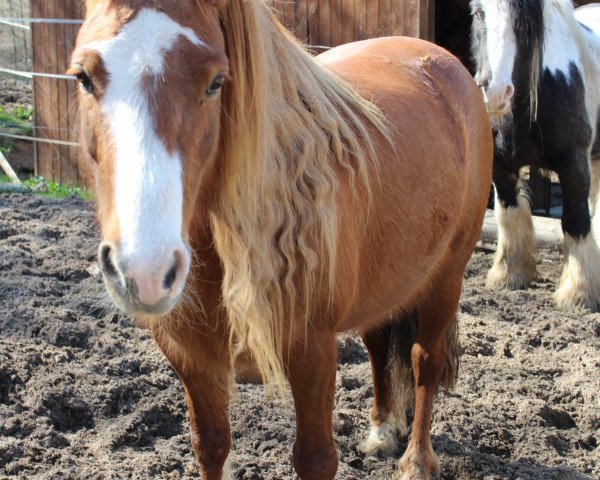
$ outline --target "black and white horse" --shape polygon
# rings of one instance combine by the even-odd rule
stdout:
[[[563,207],[562,222],[565,258],[564,270],[555,294],[557,306],[567,309],[583,305],[597,311],[600,306],[600,252],[594,234],[594,227],[600,234],[600,159],[595,157],[600,151],[597,131],[600,100],[600,6],[580,8],[574,12],[572,2],[565,0],[471,0],[473,20],[472,47],[477,69],[475,78],[482,90],[494,132],[495,149],[493,178],[496,195],[495,211],[498,224],[498,247],[494,263],[488,275],[488,286],[494,288],[524,288],[537,277],[535,256],[536,250],[530,207],[521,183],[520,172],[523,166],[532,165],[558,173],[563,193]]]

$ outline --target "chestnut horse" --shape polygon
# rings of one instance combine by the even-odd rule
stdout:
[[[363,448],[369,452],[396,449],[396,436],[407,432],[402,387],[412,388],[410,375],[402,375],[403,366],[413,369],[415,402],[412,437],[399,465],[404,479],[428,479],[440,472],[430,439],[432,404],[437,387],[453,382],[457,366],[456,312],[464,269],[479,236],[491,180],[492,138],[485,108],[475,82],[457,60],[439,47],[413,38],[385,38],[341,46],[314,59],[276,19],[265,0],[88,0],[86,20],[79,35],[70,70],[79,80],[85,167],[94,183],[102,238],[98,259],[108,291],[120,309],[143,320],[183,382],[190,417],[192,442],[203,480],[229,478],[230,427],[227,413],[236,356],[248,351],[265,381],[286,391],[288,381],[296,410],[297,436],[293,451],[294,468],[301,479],[332,480],[338,467],[332,431],[338,331],[355,330],[363,337],[372,363],[374,390],[371,433]]]

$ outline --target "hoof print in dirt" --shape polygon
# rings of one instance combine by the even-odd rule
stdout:
[[[73,432],[81,429],[94,427],[94,418],[91,406],[74,392],[69,386],[58,392],[50,392],[42,398],[36,412],[49,418],[56,429],[61,432]]]

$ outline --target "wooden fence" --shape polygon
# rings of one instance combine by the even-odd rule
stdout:
[[[301,40],[311,45],[330,47],[357,40],[388,35],[405,35],[433,39],[435,0],[275,0],[274,7],[283,23]],[[68,80],[41,78],[34,78],[34,92],[36,136],[66,142],[77,142],[76,83]],[[32,24],[33,71],[38,72],[62,74],[67,69],[70,56],[78,29],[78,25],[44,24]],[[36,143],[35,168],[36,174],[63,184],[79,185],[83,183],[78,167],[79,148],[73,146]],[[79,19],[83,16],[82,2],[78,0],[30,0],[32,18]]]
[[[435,0],[276,0],[274,5],[282,22],[300,39],[311,45],[333,47],[345,43],[370,38],[394,35],[405,35],[433,40],[435,27],[434,23]]]
[[[35,135],[40,138],[76,143],[78,135],[76,98],[77,84],[73,81],[60,79],[36,77],[33,82]],[[32,28],[33,62],[33,72],[64,74],[68,66],[79,25],[33,23]],[[82,182],[78,169],[79,148],[74,146],[51,144],[38,142],[35,149],[35,173],[47,179],[65,184],[78,185]],[[31,0],[30,6],[32,18],[61,19],[81,19],[83,12],[79,0]]]

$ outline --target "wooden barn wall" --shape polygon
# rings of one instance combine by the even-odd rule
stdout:
[[[295,0],[291,1],[275,0],[274,6],[282,22],[301,40],[311,45],[331,47],[350,42],[369,38],[393,35],[402,35],[418,37],[433,40],[435,27],[434,17],[435,11],[435,0]]]
[[[368,38],[392,35],[414,36],[433,40],[435,24],[434,20],[435,0],[274,0],[274,7],[281,21],[302,41],[315,46],[333,47],[341,44]],[[41,138],[76,142],[78,128],[76,98],[77,84],[73,81],[37,77],[34,81],[34,92],[36,135]],[[63,74],[67,68],[79,25],[32,24],[33,72]],[[75,147],[36,143],[35,173],[62,184],[79,185],[84,183],[78,168],[79,149]],[[83,2],[79,0],[30,0],[32,18],[83,19]]]
[[[77,109],[75,100],[77,89],[77,82],[60,79],[36,77],[33,81],[35,122],[36,128],[35,133],[36,137],[73,142],[77,142]],[[64,74],[67,68],[79,25],[47,24],[32,24],[33,72]],[[35,157],[35,173],[47,179],[64,184],[77,185],[81,183],[77,165],[79,151],[77,147],[48,144],[39,142],[36,146]],[[30,6],[32,18],[71,19],[80,19],[84,15],[79,0],[31,0]]]

